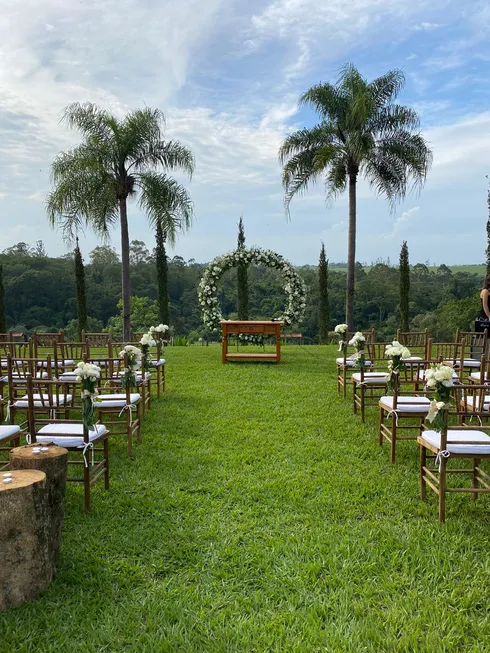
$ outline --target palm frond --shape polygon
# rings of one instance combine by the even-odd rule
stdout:
[[[335,156],[331,162],[325,177],[326,201],[328,205],[337,197],[345,191],[348,177],[345,157],[341,156]]]
[[[346,98],[338,87],[327,83],[321,83],[313,86],[300,96],[299,106],[308,106],[316,110],[323,120],[327,120],[335,122],[343,119],[348,108]]]
[[[284,202],[286,214],[289,218],[289,210],[290,202],[296,194],[301,194],[307,190],[310,184],[315,183],[322,171],[316,161],[318,150],[303,150],[290,158],[284,166],[282,179],[285,190]]]
[[[66,107],[62,117],[61,122],[66,124],[69,128],[79,130],[86,138],[93,137],[102,140],[109,140],[118,134],[119,128],[119,124],[117,119],[108,112],[92,103],[72,103]]]
[[[408,107],[400,105],[388,105],[390,106],[381,107],[372,118],[369,123],[369,129],[374,133],[382,137],[402,129],[411,131],[419,128],[420,124],[420,120],[416,111]]]
[[[329,122],[325,121],[310,129],[305,128],[288,135],[281,145],[279,152],[279,162],[284,165],[288,158],[299,153],[304,150],[314,150],[334,142],[337,136],[334,126]]]
[[[390,71],[374,80],[369,85],[369,89],[376,107],[379,109],[393,102],[405,85],[405,74],[400,70],[396,69]]]
[[[190,228],[193,216],[193,204],[187,189],[173,179],[162,173],[148,172],[135,173],[135,182],[140,190],[140,205],[143,211],[147,214],[149,221],[152,226],[159,224],[172,245],[175,241],[176,235]]]

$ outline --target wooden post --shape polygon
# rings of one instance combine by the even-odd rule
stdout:
[[[51,443],[41,445],[38,443],[12,449],[10,453],[10,468],[14,473],[14,470],[40,470],[46,474],[46,488],[48,496],[48,529],[50,561],[54,570],[60,547],[64,513],[64,502],[67,472],[68,450]],[[33,448],[41,446],[47,450],[37,454],[33,454]]]
[[[54,569],[50,561],[49,540],[48,495],[46,488],[46,474],[38,470],[18,470],[12,472],[12,482],[6,484],[0,475],[0,612],[33,599],[40,592],[46,589],[54,576]]]

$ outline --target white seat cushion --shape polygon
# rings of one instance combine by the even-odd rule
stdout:
[[[121,382],[121,378],[124,373],[125,372],[120,372],[118,376],[119,377],[111,377],[111,381],[115,383],[119,383]],[[142,374],[138,372],[135,376],[135,378],[137,383],[141,383],[142,379]],[[145,380],[151,379],[151,372],[146,372],[145,375]]]
[[[20,427],[16,425],[0,425],[0,441],[9,440],[14,437],[20,432]]]
[[[356,363],[348,358],[346,360],[345,366],[348,367],[354,367]],[[336,360],[336,364],[339,365],[344,365],[344,359],[342,358],[337,358]],[[365,366],[371,367],[372,366],[372,362],[370,360],[366,360],[365,362]]]
[[[447,434],[447,444],[446,449],[451,453],[457,453],[481,455],[487,454],[490,455],[490,436],[484,432],[475,430],[461,430],[449,430]],[[422,432],[421,438],[436,448],[440,449],[440,433],[432,430]],[[483,442],[480,444],[451,444],[451,441]]]
[[[369,384],[384,383],[387,377],[387,373],[379,372],[368,372],[364,374],[364,383]],[[357,382],[361,384],[361,372],[352,374],[352,379]]]
[[[406,359],[405,359],[402,361],[406,364],[405,365],[409,366],[412,364],[416,364],[423,360],[421,357],[415,356],[411,356]]]
[[[37,442],[52,442],[62,447],[77,448],[83,448],[84,444],[83,435],[83,424],[71,423],[56,423],[43,426],[36,435]],[[101,424],[96,424],[94,429],[89,431],[89,442],[93,441],[106,434],[107,430],[106,426]]]
[[[473,409],[476,405],[477,408],[479,403],[480,397],[478,396],[470,395],[466,397],[466,402],[467,406]],[[488,409],[489,411],[490,400],[490,396],[485,396],[484,399],[484,403],[483,410],[487,411]]]
[[[76,377],[77,375],[72,372],[66,372],[59,375],[57,376],[58,380],[63,382],[70,383],[75,383],[76,381]]]
[[[399,395],[396,410],[396,412],[400,414],[407,413],[427,413],[430,405],[430,400],[426,397],[400,396]],[[393,410],[394,398],[393,396],[385,396],[380,398],[380,403],[392,410]]]
[[[95,406],[101,408],[123,408],[126,404],[126,394],[107,394],[105,395],[100,395],[97,399]],[[138,393],[130,393],[130,403],[134,404],[138,403],[141,399],[141,395]]]
[[[165,365],[166,362],[165,359],[151,360],[151,366],[155,367],[159,367]]]
[[[463,367],[468,368],[479,369],[481,365],[481,361],[476,359],[464,359],[463,363]],[[455,368],[459,368],[459,361],[455,361],[454,366]]]
[[[74,365],[74,361],[71,359],[62,359],[58,361],[58,365],[63,367],[66,366],[70,366]],[[48,362],[46,361],[38,361],[37,363],[37,367],[41,367],[46,368],[48,367]],[[51,360],[50,364],[51,368],[55,366],[55,361]]]
[[[470,373],[469,377],[474,380],[479,382],[480,380],[480,372],[473,372],[471,373]],[[485,373],[485,380],[487,380],[487,376]]]
[[[72,399],[72,395],[57,395],[53,394],[52,398],[53,402],[53,408],[58,407],[64,406],[65,402],[70,403]],[[34,401],[34,405],[36,408],[40,408],[44,407],[49,408],[49,406],[44,406],[49,400],[49,395],[45,394],[43,395],[44,405],[41,399],[41,395],[35,393],[33,396]],[[12,404],[16,408],[28,408],[28,395],[26,395]]]

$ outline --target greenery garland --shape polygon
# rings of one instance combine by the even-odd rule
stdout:
[[[302,321],[306,304],[306,287],[302,279],[296,272],[291,264],[280,255],[270,250],[264,250],[257,247],[251,248],[241,248],[215,258],[206,268],[198,288],[198,297],[202,310],[202,318],[206,327],[214,332],[218,331],[219,322],[223,319],[216,294],[217,290],[217,285],[221,277],[227,270],[240,265],[255,264],[259,266],[264,266],[276,269],[281,273],[285,281],[284,289],[287,295],[285,312],[277,319],[284,322],[288,326]]]

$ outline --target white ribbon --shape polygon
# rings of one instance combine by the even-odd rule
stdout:
[[[392,410],[387,414],[387,418],[388,418],[394,415],[395,417],[395,421],[397,428],[398,426],[398,411],[396,410]]]
[[[92,467],[94,464],[94,443],[92,442],[87,442],[89,443],[84,443],[82,454],[83,455],[85,467],[88,467],[88,463],[86,455],[87,450],[90,448],[91,450],[91,461]]]
[[[10,400],[7,404],[7,406],[6,417],[5,422],[10,422],[10,410],[12,405],[13,407],[13,403],[11,403]]]
[[[430,403],[430,405],[426,420],[432,423],[439,412],[442,409],[446,406],[445,402],[432,400]]]
[[[129,410],[130,412],[130,426],[132,426],[132,413],[133,409],[136,409],[136,405],[134,404],[126,404],[121,410],[118,416],[119,418],[123,413],[124,411]]]
[[[26,442],[27,444],[31,444],[31,435],[30,433],[26,433]]]
[[[435,465],[438,466],[439,472],[441,472],[442,460],[442,458],[446,458],[446,459],[450,457],[450,452],[447,450],[441,450],[437,455],[435,461]]]

